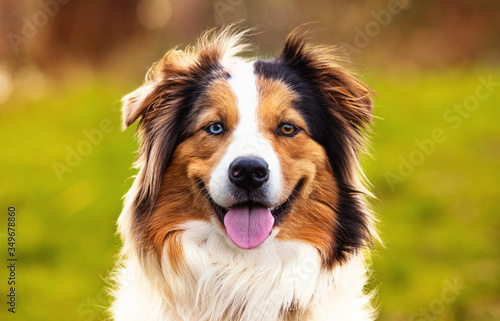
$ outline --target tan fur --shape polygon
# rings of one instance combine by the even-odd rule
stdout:
[[[259,93],[259,104],[258,115],[267,139],[271,141],[274,149],[279,155],[284,175],[284,184],[287,188],[283,201],[292,193],[293,189],[301,179],[303,183],[283,222],[280,226],[280,232],[277,238],[283,240],[297,240],[306,242],[316,247],[325,259],[328,255],[333,239],[333,226],[324,222],[332,222],[334,219],[332,210],[328,204],[334,204],[336,196],[335,180],[331,171],[323,148],[309,137],[310,132],[304,119],[292,106],[298,95],[281,81],[260,79],[258,83]],[[280,124],[285,122],[292,123],[302,130],[292,138],[276,135],[276,129]]]

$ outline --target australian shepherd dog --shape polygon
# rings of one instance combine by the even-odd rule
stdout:
[[[140,144],[136,164],[139,171],[127,196],[117,227],[123,241],[122,257],[115,272],[114,301],[111,312],[115,321],[261,321],[309,320],[322,321],[357,321],[374,319],[370,293],[366,289],[366,255],[376,234],[372,226],[374,220],[365,199],[369,196],[359,164],[359,158],[372,117],[372,90],[340,65],[331,48],[310,44],[301,33],[292,32],[274,59],[252,59],[240,57],[249,48],[245,41],[246,30],[227,29],[205,32],[193,46],[168,51],[149,71],[143,86],[123,98],[123,127],[128,127],[138,119],[137,131]]]

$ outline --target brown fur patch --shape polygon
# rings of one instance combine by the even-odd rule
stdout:
[[[239,117],[237,106],[237,98],[231,88],[228,81],[225,79],[219,79],[212,82],[208,87],[205,94],[203,96],[199,101],[197,107],[200,112],[200,116],[196,120],[195,128],[200,128],[207,125],[211,122],[216,121],[223,123],[228,131],[235,130]]]
[[[209,176],[222,157],[230,141],[229,134],[214,136],[207,133],[204,128],[209,124],[215,122],[221,122],[231,129],[235,128],[238,121],[238,113],[236,105],[236,98],[232,92],[227,81],[221,79],[213,82],[194,107],[198,116],[192,125],[193,134],[175,148],[171,163],[164,174],[157,202],[148,220],[148,224],[143,234],[145,246],[154,248],[160,259],[165,246],[166,253],[173,268],[178,270],[182,265],[182,249],[178,239],[180,235],[182,224],[194,220],[209,221],[213,212],[212,208],[202,188],[208,185]]]
[[[334,206],[336,198],[335,180],[329,165],[328,159],[323,148],[311,138],[305,121],[299,112],[294,108],[297,98],[297,93],[281,81],[259,78],[258,83],[259,104],[258,111],[258,120],[262,131],[267,139],[272,145],[280,160],[283,177],[284,193],[282,201],[283,203],[291,193],[294,187],[301,181],[300,193],[296,193],[284,221],[280,225],[280,232],[276,238],[283,240],[293,240],[306,242],[316,247],[323,257],[327,256],[333,242],[333,223],[335,219]],[[276,134],[277,128],[281,123],[291,123],[302,129],[295,136],[289,137]]]

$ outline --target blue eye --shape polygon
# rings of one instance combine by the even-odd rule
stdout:
[[[224,132],[224,128],[223,128],[222,124],[218,123],[213,123],[207,127],[207,131],[211,134],[216,135],[222,134]]]

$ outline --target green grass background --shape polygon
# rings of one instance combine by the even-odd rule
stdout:
[[[442,118],[445,111],[475,95],[480,76],[500,81],[500,69],[485,68],[416,72],[396,74],[366,68],[368,72],[365,79],[378,93],[375,111],[376,117],[370,157],[364,157],[363,162],[377,199],[372,202],[380,222],[379,229],[386,246],[378,246],[373,256],[373,274],[370,286],[379,288],[380,320],[398,321],[457,320],[487,321],[500,319],[500,185],[500,86],[486,99],[479,101],[479,107],[466,118],[458,129],[454,129]],[[104,291],[106,277],[112,268],[120,245],[115,233],[115,222],[121,210],[123,195],[131,184],[134,171],[131,167],[137,146],[133,138],[134,129],[120,132],[119,98],[141,83],[139,79],[118,80],[103,76],[51,83],[41,98],[32,100],[29,92],[15,96],[0,108],[1,157],[0,162],[0,254],[0,320],[103,320],[103,307],[110,302]],[[15,316],[6,311],[7,270],[4,266],[7,252],[7,206],[15,206],[17,210],[17,308]],[[385,177],[388,172],[397,174],[402,157],[407,159],[418,147],[414,141],[428,139],[435,128],[442,128],[447,138],[400,182],[391,189]],[[89,152],[59,180],[53,167],[55,162],[65,164],[69,148],[74,149],[87,139],[83,131],[97,130],[102,119],[108,119],[114,126],[112,131],[104,134],[101,142],[93,144]],[[463,285],[450,291],[449,283]]]

